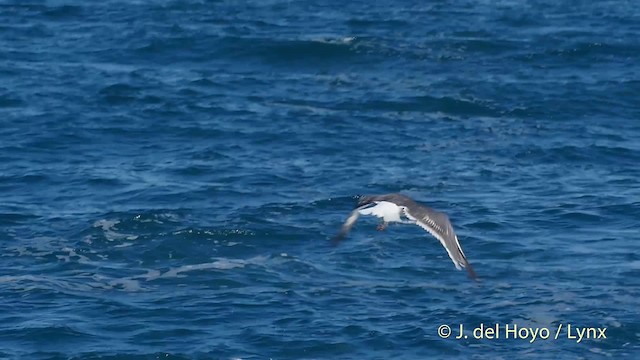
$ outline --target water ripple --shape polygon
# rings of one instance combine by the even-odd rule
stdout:
[[[447,357],[484,358],[489,352],[499,358],[632,357],[638,352],[640,258],[636,252],[639,211],[638,170],[638,11],[626,1],[569,3],[548,1],[495,3],[454,0],[426,3],[292,2],[116,1],[76,3],[0,3],[0,97],[0,307],[0,359],[99,359],[436,358]],[[449,215],[463,248],[481,279],[476,284],[455,269],[439,242],[417,227],[396,225],[378,233],[375,219],[362,217],[340,247],[329,243],[357,201],[357,195],[400,191]],[[607,328],[607,340],[517,341],[439,338],[438,325],[474,327],[494,323],[556,328],[559,324]]]

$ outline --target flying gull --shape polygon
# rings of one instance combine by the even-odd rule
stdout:
[[[465,267],[471,279],[476,279],[477,277],[461,248],[459,241],[446,214],[437,211],[428,207],[419,204],[407,196],[400,194],[386,194],[361,197],[356,207],[351,213],[337,235],[333,240],[334,244],[339,243],[348,233],[360,215],[372,215],[382,218],[382,222],[377,226],[377,230],[381,231],[385,229],[389,223],[394,222],[405,224],[416,224],[428,232],[441,242],[458,271]],[[401,219],[402,215],[409,220]]]

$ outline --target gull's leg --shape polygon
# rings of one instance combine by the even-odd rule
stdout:
[[[379,231],[384,231],[388,225],[388,222],[383,221],[379,224],[378,225],[376,229]]]

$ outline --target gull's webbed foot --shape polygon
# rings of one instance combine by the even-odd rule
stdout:
[[[383,222],[379,224],[378,224],[376,229],[379,231],[384,231],[386,228],[388,224],[387,222]]]

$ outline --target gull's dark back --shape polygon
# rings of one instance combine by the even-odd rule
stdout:
[[[402,194],[392,193],[393,194],[388,194],[376,196],[366,196],[362,198],[370,202],[375,201],[386,201],[394,203],[399,206],[405,206],[410,214],[417,219],[431,219],[433,222],[432,226],[443,236],[455,235],[449,219],[447,215],[424,205],[417,203],[412,199]]]
[[[392,193],[393,194],[375,195],[367,195],[361,196],[356,207],[356,208],[373,203],[379,201],[385,201],[395,203],[396,205],[409,207],[410,206],[421,206],[410,198],[402,194]]]

